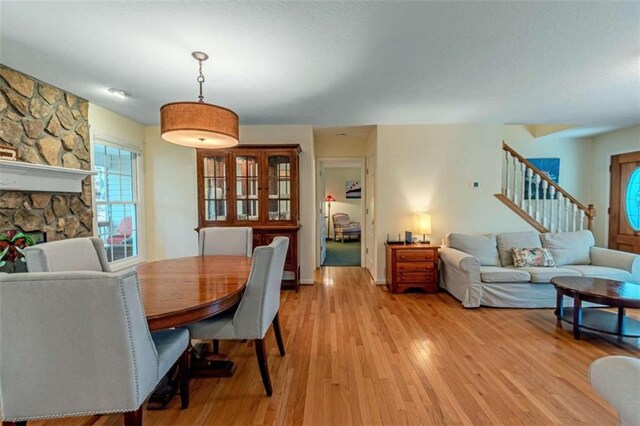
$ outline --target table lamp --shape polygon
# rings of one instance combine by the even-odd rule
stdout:
[[[330,220],[331,216],[330,212],[331,204],[332,201],[336,201],[332,195],[327,195],[325,199],[325,200],[328,204],[327,226],[327,239],[331,239]]]
[[[432,226],[431,215],[427,213],[419,213],[418,216],[419,229],[419,233],[423,234],[423,238],[421,242],[424,243],[430,243],[430,241],[426,240],[426,235],[430,235],[432,232]]]

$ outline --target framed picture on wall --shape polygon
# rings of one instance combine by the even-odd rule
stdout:
[[[559,176],[560,158],[529,158],[527,160],[553,182],[557,184],[559,183]],[[528,174],[525,178],[524,199],[551,199],[551,194],[549,190],[544,193],[542,184],[540,184],[536,193],[536,187],[535,176],[530,180]],[[554,199],[557,198],[557,191],[554,196]]]
[[[347,180],[346,183],[346,198],[349,199],[360,199],[361,197],[361,184],[359,180]]]
[[[0,159],[5,160],[13,161],[17,161],[18,157],[18,151],[16,148],[7,146],[0,146]]]

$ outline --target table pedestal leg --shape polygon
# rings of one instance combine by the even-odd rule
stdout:
[[[559,290],[557,293],[555,315],[557,319],[557,326],[561,328],[562,328],[562,319],[564,318],[564,314],[563,301],[564,296]]]
[[[581,300],[578,295],[574,296],[573,320],[573,333],[576,340],[580,340],[580,328],[582,320],[582,313]]]
[[[617,324],[618,336],[618,341],[622,341],[623,339],[623,335],[625,332],[625,308],[623,307],[619,307],[618,310]]]
[[[179,386],[178,370],[177,366],[173,366],[160,382],[148,400],[147,407],[148,410],[163,410],[169,403],[177,393]]]
[[[213,354],[209,352],[209,345],[201,343],[195,345],[192,351],[190,372],[192,377],[196,376],[201,377],[230,377],[234,374],[236,367],[232,361],[224,359],[227,356],[223,354]]]

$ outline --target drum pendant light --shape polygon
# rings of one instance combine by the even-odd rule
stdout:
[[[238,144],[239,119],[237,114],[229,109],[204,102],[202,87],[205,80],[202,70],[202,62],[208,59],[208,55],[203,52],[193,52],[192,56],[199,62],[199,74],[197,78],[199,85],[199,97],[197,102],[176,102],[163,105],[160,110],[161,120],[161,136],[165,141],[179,145],[197,148],[213,149],[230,147]]]

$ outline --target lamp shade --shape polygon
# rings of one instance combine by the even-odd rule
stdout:
[[[326,196],[325,201],[330,202],[336,201],[332,195],[327,195],[327,198]]]
[[[418,214],[419,228],[419,233],[427,235],[432,233],[432,226],[431,215],[426,213],[420,213],[422,214]]]
[[[223,148],[238,145],[239,118],[236,113],[226,108],[202,102],[176,102],[163,105],[160,110],[161,120],[161,137],[168,142],[184,146],[196,148]]]

